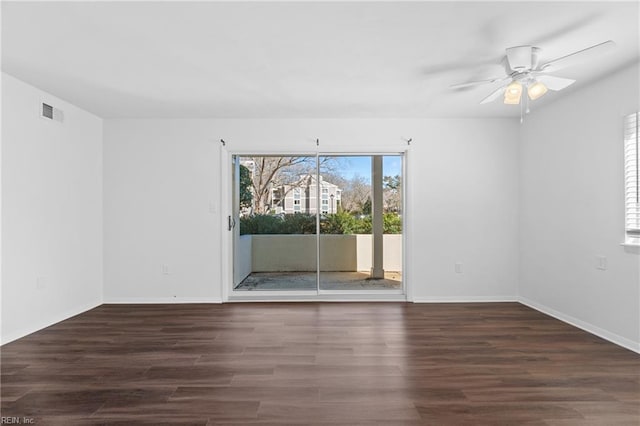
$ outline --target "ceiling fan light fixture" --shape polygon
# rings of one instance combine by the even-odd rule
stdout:
[[[504,96],[504,104],[516,105],[520,103],[522,92],[522,84],[516,81],[511,82],[506,88]]]
[[[548,90],[546,86],[542,82],[536,81],[535,83],[529,86],[527,91],[528,95],[531,100],[535,100],[543,96]]]

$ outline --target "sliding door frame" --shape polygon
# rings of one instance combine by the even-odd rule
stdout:
[[[408,213],[407,168],[409,150],[387,149],[348,151],[327,151],[265,150],[229,150],[222,146],[220,153],[220,193],[222,210],[221,215],[221,257],[222,265],[220,277],[221,281],[223,302],[283,301],[411,301],[411,284],[407,270],[407,242],[410,217]],[[326,156],[373,156],[377,155],[397,155],[402,157],[402,290],[321,290],[319,284],[320,274],[319,249],[320,241],[318,212],[316,216],[316,259],[318,268],[316,272],[316,291],[304,290],[268,290],[234,291],[234,254],[236,250],[234,235],[238,230],[229,230],[229,217],[233,218],[237,209],[234,205],[234,188],[232,164],[235,156],[307,156],[316,158],[316,173],[319,172],[318,158]],[[319,192],[319,184],[316,191]]]

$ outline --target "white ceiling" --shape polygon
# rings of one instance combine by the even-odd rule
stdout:
[[[283,2],[232,3],[212,2],[2,2],[2,70],[103,117],[250,117],[254,118],[457,117],[496,117],[519,116],[519,107],[501,104],[479,105],[479,101],[497,86],[491,85],[460,91],[447,89],[453,83],[504,75],[499,64],[505,48],[529,43],[542,48],[541,62],[611,39],[617,43],[616,49],[583,66],[563,70],[555,74],[579,80],[564,92],[552,92],[532,105],[533,110],[638,59],[638,2],[585,2],[558,3],[506,2]]]

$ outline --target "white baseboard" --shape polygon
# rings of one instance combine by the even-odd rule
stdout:
[[[61,312],[46,319],[42,319],[35,322],[27,327],[2,335],[0,344],[3,345],[28,335],[46,328],[60,322],[95,308],[101,305],[101,302],[94,302],[83,305]]]
[[[106,304],[195,304],[200,303],[221,304],[223,300],[203,297],[201,298],[195,297],[180,297],[152,298],[142,297],[138,298],[126,297],[124,298],[105,298],[103,303]]]
[[[541,304],[533,301],[524,297],[520,297],[519,302],[531,308],[555,318],[576,327],[616,344],[637,353],[640,353],[640,343],[631,340],[613,333],[589,323],[578,319]]]
[[[446,296],[442,297],[438,297],[418,298],[414,298],[412,303],[471,303],[482,302],[486,303],[493,302],[518,302],[518,298],[514,296],[476,296],[454,297]]]

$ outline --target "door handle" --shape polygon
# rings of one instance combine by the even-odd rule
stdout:
[[[228,231],[231,231],[235,226],[236,222],[234,218],[230,215],[228,217]]]

